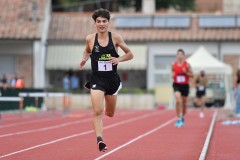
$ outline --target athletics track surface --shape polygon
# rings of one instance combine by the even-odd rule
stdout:
[[[51,112],[46,112],[15,114],[3,114],[0,123],[0,159],[7,160],[92,160],[96,159],[113,160],[195,160],[199,159],[216,160],[237,160],[240,156],[240,126],[226,126],[222,125],[222,118],[218,115],[224,115],[225,110],[209,109],[205,111],[205,117],[202,119],[198,117],[199,111],[190,108],[185,118],[186,124],[183,128],[176,128],[174,124],[176,120],[176,115],[174,110],[156,110],[117,110],[115,117],[111,118],[104,116],[104,139],[108,147],[108,152],[98,152],[92,124],[92,110],[82,110],[74,111],[68,116],[62,117],[59,111]]]

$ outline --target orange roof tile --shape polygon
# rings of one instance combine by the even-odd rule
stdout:
[[[42,25],[42,22],[44,14],[43,15],[44,10],[45,0],[0,0],[0,9],[1,7],[0,16],[0,38],[3,39],[36,39],[40,38]],[[31,8],[36,7],[36,12],[33,12]],[[36,19],[33,18],[35,17]]]
[[[185,29],[177,28],[159,28],[161,29],[153,28],[131,29],[119,29],[114,26],[114,17],[111,23],[110,30],[120,33],[126,41],[229,41],[240,41],[240,27],[234,28],[200,28],[198,26],[198,19],[196,15],[191,15],[191,26]],[[77,40],[84,41],[87,34],[95,32],[95,28],[94,23],[91,17],[91,14],[83,13],[52,13],[52,20],[50,26],[49,36],[49,40]]]

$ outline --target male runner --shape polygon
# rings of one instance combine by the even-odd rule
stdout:
[[[189,77],[193,77],[192,69],[191,68],[190,64],[185,61],[185,52],[181,49],[180,48],[177,52],[177,59],[172,65],[172,72],[173,84],[174,94],[176,101],[176,111],[178,118],[177,122],[176,122],[175,126],[178,127],[184,126],[184,116],[186,113],[186,107],[187,97],[189,93]]]
[[[201,70],[199,75],[197,76],[195,81],[196,85],[196,104],[199,106],[201,106],[201,110],[199,114],[200,119],[201,118],[204,118],[204,114],[205,102],[206,88],[208,83],[208,79],[206,75],[205,76],[205,71],[203,70]]]
[[[109,27],[110,14],[108,10],[102,8],[97,10],[93,13],[92,17],[95,22],[97,33],[89,34],[86,38],[86,46],[84,51],[82,60],[80,63],[80,70],[84,69],[84,66],[90,55],[91,61],[92,73],[90,82],[84,86],[90,89],[91,98],[93,109],[93,122],[95,131],[97,138],[97,143],[100,151],[106,151],[107,147],[103,140],[103,127],[102,116],[104,108],[103,104],[105,99],[105,114],[110,117],[114,117],[116,103],[117,99],[117,94],[122,86],[120,78],[117,72],[117,67],[118,63],[132,59],[133,55],[129,48],[119,34],[108,31]],[[118,46],[126,53],[122,56],[118,56]]]

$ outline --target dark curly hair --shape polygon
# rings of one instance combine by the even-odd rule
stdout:
[[[179,52],[183,53],[184,56],[185,54],[185,53],[183,49],[179,49],[178,48],[177,53]]]
[[[96,10],[95,11],[92,16],[92,17],[96,23],[96,19],[99,17],[102,17],[108,19],[109,22],[110,18],[110,12],[106,9],[101,8]]]

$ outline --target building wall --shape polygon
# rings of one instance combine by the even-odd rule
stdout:
[[[15,41],[5,40],[6,41],[1,40],[0,43],[0,58],[1,60],[5,59],[7,64],[8,65],[4,65],[8,68],[1,68],[1,73],[3,73],[7,74],[9,80],[11,77],[11,75],[14,71],[17,75],[18,76],[23,76],[25,80],[25,87],[33,87],[33,56],[32,51],[33,53],[32,45],[31,41],[22,41],[24,40],[19,41]],[[13,59],[13,63],[12,61]]]
[[[158,55],[164,57],[169,57],[169,59],[176,59],[176,51],[180,48],[182,48],[185,52],[187,57],[189,56],[197,50],[200,45],[202,45],[206,47],[206,49],[216,57],[226,63],[232,66],[233,72],[232,74],[233,80],[237,69],[240,68],[240,47],[239,42],[220,42],[222,43],[216,42],[161,42],[157,43],[153,43],[149,45],[148,61],[147,76],[147,89],[151,89],[156,86],[156,77],[160,77],[159,76],[154,76],[158,74],[168,75],[164,77],[169,78],[171,73],[171,63],[169,63],[168,67],[169,68],[164,71],[156,71],[154,62],[154,58]],[[167,81],[169,82],[165,84],[160,84],[163,85],[170,85],[171,81]]]
[[[146,70],[123,70],[119,69],[118,72],[120,77],[122,81],[123,88],[129,89],[133,89],[137,88],[146,89]],[[63,83],[64,73],[68,71],[69,70],[50,70],[48,71],[47,71],[49,78],[49,82],[48,80],[49,86],[48,84],[47,88],[57,89],[59,90],[63,89]],[[91,72],[90,70],[86,70],[82,71],[78,70],[73,70],[73,72],[75,72],[80,80],[80,89],[85,89],[84,86],[86,82],[90,80]]]
[[[32,87],[33,85],[33,59],[32,55],[17,55],[16,58],[16,72],[17,72],[19,77],[23,76],[25,83],[25,87],[28,88]]]
[[[231,64],[233,70],[232,79],[233,85],[235,84],[236,80],[237,70],[240,69],[240,65],[239,67],[240,63],[239,64],[240,60],[240,55],[225,55],[224,58],[224,62],[227,62],[225,63]]]
[[[80,79],[80,88],[84,88],[83,85],[88,81],[91,74],[91,65],[90,60],[86,63],[84,71],[80,71],[78,67],[80,61],[82,57],[82,54],[85,46],[82,42],[77,42],[77,44],[73,42],[50,42],[48,46],[46,59],[46,74],[47,88],[62,88],[62,81],[64,73],[70,69],[76,71]],[[118,67],[118,71],[123,83],[123,87],[131,88],[146,88],[146,81],[147,45],[146,43],[130,43],[129,41],[128,46],[134,54],[134,59],[120,63],[119,63]],[[117,53],[121,56],[125,54],[120,48]]]
[[[200,12],[214,12],[218,11],[227,12],[238,12],[240,9],[240,1],[238,0],[196,0],[195,3],[196,10]]]
[[[209,12],[222,11],[223,9],[223,0],[195,0],[195,6],[197,11],[202,12]]]
[[[157,79],[160,85],[168,85],[172,82],[169,81],[171,74],[171,64],[176,58],[176,51],[180,48],[184,49],[187,57],[194,53],[198,48],[201,45],[205,46],[207,50],[219,59],[223,60],[226,63],[231,65],[233,69],[233,80],[235,75],[236,71],[239,67],[240,45],[236,42],[199,42],[154,42],[147,44],[143,43],[135,44],[137,46],[143,46],[146,53],[141,56],[138,51],[133,48],[131,48],[133,51],[135,56],[134,59],[145,60],[147,65],[145,69],[136,69],[139,67],[133,67],[133,61],[129,61],[132,65],[129,65],[130,69],[121,69],[120,65],[121,66],[128,66],[126,62],[119,65],[119,74],[121,78],[123,83],[123,87],[132,88],[145,88],[152,89],[155,85],[155,79]],[[67,69],[65,70],[49,70],[47,71],[49,79],[48,82],[49,83],[48,87],[53,87],[62,88],[62,80],[64,73]],[[89,79],[90,71],[91,70],[87,69],[83,72],[77,71],[81,82],[80,87],[83,88],[84,83]],[[153,56],[158,55],[160,60],[159,65],[163,65],[163,63],[169,65],[163,70],[156,71],[154,68],[155,61],[159,61]],[[161,83],[165,81],[168,83]],[[143,56],[147,54],[147,57]],[[138,63],[135,64],[138,65]]]
[[[223,11],[226,12],[239,12],[240,8],[240,1],[238,0],[223,0]]]

